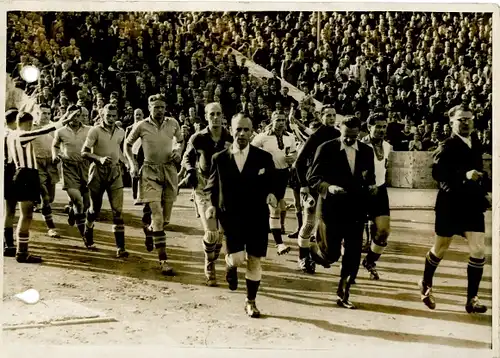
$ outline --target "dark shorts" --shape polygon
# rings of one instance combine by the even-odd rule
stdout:
[[[435,231],[436,235],[444,237],[451,237],[455,235],[465,237],[465,232],[478,232],[485,233],[485,217],[483,212],[476,212],[462,213],[457,211],[453,212],[453,210],[448,211],[440,210],[436,210],[435,227]]]
[[[81,161],[75,161],[63,160],[62,165],[63,190],[73,189],[77,189],[83,192],[87,190],[88,177],[89,173],[89,161],[85,159]]]
[[[15,164],[13,163],[6,163],[4,166],[4,199],[7,200],[15,200],[16,192],[14,186],[14,177],[16,170]]]
[[[276,171],[276,187],[278,188],[276,192],[276,198],[278,201],[284,198],[285,196],[286,191],[290,174],[289,170],[287,169],[279,169],[277,170]]]
[[[386,185],[378,186],[377,194],[371,197],[369,210],[369,214],[372,219],[381,216],[390,216],[390,209],[389,202],[388,193]]]
[[[13,190],[15,194],[15,198],[18,202],[29,201],[37,202],[40,201],[40,181],[38,171],[37,169],[20,168],[16,170],[13,179]]]
[[[444,237],[451,237],[455,235],[464,236],[464,232],[485,232],[485,223],[484,208],[477,205],[474,205],[469,201],[452,196],[439,192],[436,202],[435,213],[435,231],[436,235]]]

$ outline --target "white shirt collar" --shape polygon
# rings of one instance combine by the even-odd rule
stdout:
[[[233,142],[232,149],[232,153],[234,154],[239,153],[241,152],[244,156],[248,155],[249,151],[249,149],[250,145],[248,145],[242,150],[241,150],[237,147],[236,143]]]
[[[358,141],[356,140],[354,144],[352,146],[349,147],[354,149],[357,151],[359,150],[358,145]],[[340,150],[344,150],[350,146],[346,146],[343,141],[341,141],[341,145]]]
[[[456,135],[464,141],[464,143],[468,145],[470,149],[472,146],[472,145],[470,137],[468,138],[462,136],[457,133]]]

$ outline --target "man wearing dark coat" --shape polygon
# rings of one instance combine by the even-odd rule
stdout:
[[[311,245],[311,255],[314,260],[325,267],[329,267],[341,257],[341,246],[344,241],[344,254],[342,260],[340,280],[337,292],[337,305],[347,308],[356,308],[349,300],[350,287],[355,281],[359,269],[362,247],[364,225],[368,212],[370,195],[375,193],[376,189],[375,181],[374,154],[372,148],[357,140],[361,124],[359,119],[351,116],[343,118],[340,127],[341,137],[328,141],[319,146],[307,177],[308,185],[319,194],[317,243]]]
[[[434,274],[438,266],[455,235],[464,237],[468,242],[470,254],[467,270],[468,285],[467,292],[467,299],[465,308],[468,313],[486,313],[487,307],[480,303],[477,296],[485,262],[485,222],[484,213],[489,206],[489,202],[485,185],[486,174],[483,169],[482,150],[481,142],[474,136],[470,136],[474,126],[472,112],[463,106],[459,105],[449,110],[448,114],[452,125],[452,135],[441,143],[433,154],[434,160],[432,173],[433,177],[439,184],[435,207],[435,231],[436,235],[434,245],[426,255],[425,266],[423,277],[419,282],[421,299],[428,308],[435,309],[436,305],[432,291]]]
[[[206,185],[205,190],[210,196],[212,206],[207,209],[206,214],[207,218],[217,217],[224,232],[226,243],[226,278],[230,290],[236,290],[238,285],[237,267],[242,265],[246,261],[246,281],[247,295],[245,310],[250,317],[259,317],[260,313],[255,304],[255,300],[262,274],[261,258],[266,256],[268,243],[269,223],[269,205],[276,208],[278,204],[275,194],[275,168],[271,154],[251,145],[250,140],[252,133],[252,121],[242,113],[235,115],[232,119],[231,130],[234,140],[233,145],[213,156],[210,176]]]

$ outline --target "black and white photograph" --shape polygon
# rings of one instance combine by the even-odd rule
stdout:
[[[255,3],[237,11],[234,4],[210,10],[208,5],[179,11],[144,3],[143,8],[81,6],[76,10],[14,8],[5,11],[5,25],[3,159],[3,342],[14,345],[95,346],[156,345],[168,348],[266,349],[300,351],[368,348],[387,346],[423,356],[489,356],[498,341],[498,245],[495,195],[493,101],[493,41],[498,9],[484,4],[472,12],[449,3],[428,8],[377,4],[310,7],[306,4],[268,7]]]

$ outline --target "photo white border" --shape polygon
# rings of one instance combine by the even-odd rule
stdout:
[[[253,11],[257,10],[272,11],[288,11],[292,8],[296,11],[354,11],[359,8],[365,11],[424,11],[444,12],[452,10],[454,12],[492,12],[493,20],[493,119],[500,113],[497,108],[498,100],[497,84],[500,79],[500,74],[495,63],[500,63],[499,41],[496,40],[500,33],[499,4],[485,1],[478,1],[474,4],[466,1],[441,1],[437,3],[431,0],[416,2],[387,1],[383,2],[369,1],[353,3],[348,1],[326,2],[273,0],[275,2],[253,1],[236,2],[232,1],[125,1],[80,1],[76,0],[44,1],[40,0],[28,1],[15,0],[8,2],[0,0],[0,98],[5,98],[6,70],[6,11]],[[279,348],[275,350],[204,348],[171,348],[163,346],[140,345],[134,346],[37,346],[11,346],[1,338],[0,356],[21,358],[26,357],[63,358],[84,357],[110,357],[117,354],[120,358],[143,356],[162,356],[175,357],[190,356],[202,358],[207,357],[239,357],[257,355],[262,358],[285,354],[289,358],[296,356],[309,358],[336,355],[342,358],[353,357],[439,357],[445,358],[451,353],[454,358],[463,357],[493,357],[500,358],[499,336],[500,312],[500,264],[499,260],[500,248],[499,236],[500,232],[499,208],[500,204],[500,190],[494,190],[492,200],[492,338],[493,348],[490,354],[471,349],[425,349],[408,351],[411,346],[402,346],[392,343],[364,347],[342,346],[337,345],[330,350],[292,349]],[[499,188],[500,166],[499,162],[500,148],[500,127],[493,120],[493,155],[492,166],[493,188]],[[0,108],[0,116],[4,117],[5,109],[3,104]],[[0,271],[0,282],[3,282],[3,270]],[[0,194],[3,198],[3,185],[0,185]],[[0,157],[4,155],[2,146],[0,146]],[[3,218],[4,208],[1,204],[0,211]],[[3,268],[3,258],[0,253],[0,263]],[[3,179],[3,165],[0,174]],[[3,138],[3,125],[0,130]],[[3,283],[0,290],[3,294]],[[424,346],[418,343],[418,348]]]

